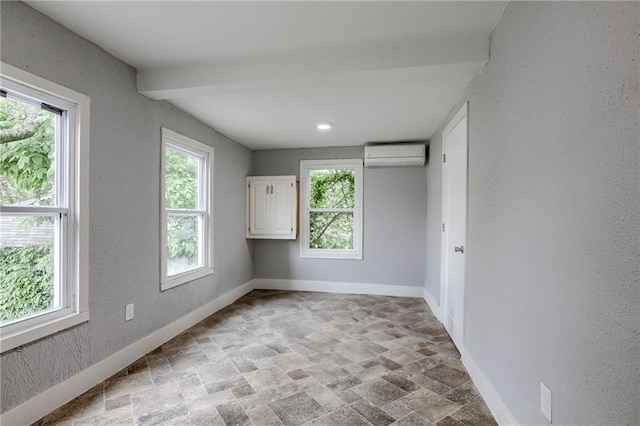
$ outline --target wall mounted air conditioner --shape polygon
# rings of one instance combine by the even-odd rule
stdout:
[[[409,144],[398,143],[394,144],[385,144],[365,145],[364,150],[364,163],[365,167],[395,167],[418,166],[423,166],[425,162],[425,150],[426,146],[423,144]]]

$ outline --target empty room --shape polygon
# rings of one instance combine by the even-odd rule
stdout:
[[[0,1],[0,425],[429,425],[640,425],[640,2],[436,1],[21,1]]]

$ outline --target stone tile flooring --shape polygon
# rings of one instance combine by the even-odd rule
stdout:
[[[459,354],[444,329],[422,299],[380,296],[255,290],[166,343],[120,372],[39,421],[36,425],[106,425],[139,424],[194,425],[431,425],[443,426],[496,424],[459,360]]]

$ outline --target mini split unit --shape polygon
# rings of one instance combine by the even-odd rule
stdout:
[[[395,167],[418,166],[423,166],[425,162],[425,156],[426,146],[423,144],[415,144],[394,143],[388,144],[365,145],[364,150],[364,165],[369,168],[380,167]]]

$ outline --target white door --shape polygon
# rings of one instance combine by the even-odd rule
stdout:
[[[458,348],[463,349],[464,314],[466,235],[467,201],[467,163],[468,141],[468,126],[467,113],[468,103],[465,103],[443,132],[443,223],[441,285],[441,303],[443,323]]]

